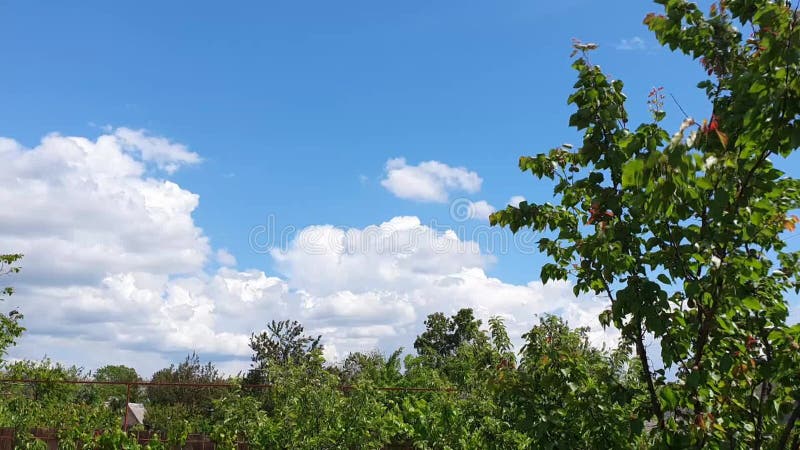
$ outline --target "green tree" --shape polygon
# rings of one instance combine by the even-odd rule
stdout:
[[[20,322],[24,317],[17,309],[13,309],[5,314],[0,312],[0,359],[5,355],[9,347],[15,345],[17,339],[25,329],[21,326]],[[0,276],[5,275],[18,273],[21,269],[16,265],[23,255],[19,254],[0,254]],[[0,292],[0,301],[13,294],[15,290],[11,287],[4,287]]]
[[[107,365],[100,368],[94,373],[94,381],[121,383],[128,383],[141,381],[141,377],[138,374],[135,369],[122,365]],[[96,391],[99,398],[103,401],[108,401],[116,405],[124,405],[128,394],[128,389],[126,385],[108,385],[106,386],[96,386]],[[142,395],[140,387],[135,385],[130,387],[130,402],[140,402]]]
[[[426,330],[415,339],[414,346],[420,357],[407,361],[407,366],[423,366],[436,369],[436,376],[441,376],[456,387],[463,388],[486,376],[485,370],[497,362],[497,354],[491,346],[489,337],[485,331],[480,329],[482,322],[474,317],[473,309],[463,308],[449,318],[439,311],[428,316],[425,322]]]
[[[555,316],[546,316],[523,337],[520,366],[499,389],[504,394],[500,403],[507,405],[514,428],[524,433],[540,445],[536,448],[634,448],[645,422],[637,413],[637,408],[641,406],[644,392],[635,378],[631,378],[628,372],[636,363],[629,358],[629,351],[624,345],[614,352],[610,353],[591,346],[587,336],[588,328],[571,329],[563,319]]]
[[[5,366],[3,378],[21,380],[36,380],[26,383],[3,384],[0,399],[0,427],[10,427],[15,429],[15,448],[41,448],[42,442],[36,443],[30,433],[33,428],[54,428],[59,430],[59,436],[64,442],[65,446],[79,439],[85,442],[91,441],[94,430],[119,426],[120,416],[110,409],[91,400],[84,386],[68,383],[63,381],[85,381],[87,377],[83,370],[75,366],[67,367],[45,359],[41,361],[16,361]]]
[[[373,382],[363,373],[348,390],[340,390],[340,379],[324,367],[320,349],[315,349],[305,358],[291,359],[286,363],[269,367],[272,384],[267,418],[261,425],[254,438],[260,448],[294,448],[298,449],[347,448],[381,449],[395,435],[400,424],[391,404],[382,393],[375,390]]]
[[[252,333],[250,341],[250,346],[254,353],[252,357],[253,367],[247,377],[248,383],[262,383],[272,381],[269,372],[274,367],[302,363],[312,360],[317,351],[322,351],[323,347],[320,342],[321,336],[314,337],[304,334],[304,328],[299,322],[287,320],[277,321],[272,320],[267,326],[266,330],[258,334]]]
[[[455,355],[459,347],[465,344],[486,340],[486,335],[480,330],[481,320],[475,319],[473,309],[465,308],[459,310],[455,315],[448,318],[441,312],[430,314],[425,321],[426,330],[417,337],[414,343],[414,347],[420,355],[435,357],[447,357]]]
[[[35,401],[62,401],[73,400],[74,396],[80,391],[80,385],[59,383],[65,381],[75,381],[86,380],[86,375],[81,368],[74,366],[64,366],[59,363],[54,363],[48,358],[38,361],[22,360],[7,364],[3,371],[3,377],[7,379],[20,380],[34,380],[35,382],[11,385],[13,390]]]
[[[141,381],[140,377],[134,368],[128,367],[124,365],[107,365],[100,368],[95,372],[94,377],[95,381],[112,382],[120,382],[124,383]]]
[[[219,384],[227,381],[211,362],[201,364],[199,355],[192,351],[185,360],[176,366],[173,364],[154,373],[151,379],[152,382],[165,383],[165,386],[149,385],[146,389],[147,401],[152,405],[180,405],[184,407],[188,416],[206,414],[212,407],[212,400],[222,397],[225,393],[225,388],[194,386],[186,385],[170,386],[169,383],[188,384]]]
[[[800,206],[800,183],[780,170],[770,158],[788,158],[800,144],[800,17],[788,1],[730,0],[713,4],[708,14],[686,0],[659,0],[665,13],[648,15],[645,22],[662,44],[700,60],[707,77],[697,85],[707,94],[713,114],[704,120],[685,119],[676,132],[668,132],[661,123],[666,115],[659,89],[651,93],[652,121],[630,129],[622,81],[609,78],[588,56],[597,45],[575,43],[577,82],[569,100],[577,109],[568,122],[584,134],[579,148],[565,145],[535,156],[520,158],[520,169],[553,181],[557,204],[522,203],[491,215],[491,222],[517,231],[525,226],[544,233],[538,247],[552,259],[541,271],[542,280],[572,279],[576,293],[589,292],[606,296],[611,307],[599,317],[603,325],[613,325],[635,346],[658,445],[679,448],[785,448],[797,433],[795,423],[800,412],[800,381],[797,376],[799,326],[788,326],[785,292],[797,288],[798,252],[788,251],[781,234],[799,222],[791,213]],[[645,345],[650,339],[660,342],[660,356]],[[753,33],[744,37],[734,22]],[[663,369],[654,368],[650,361],[658,359]],[[667,373],[674,374],[674,382],[667,384]]]
[[[344,385],[351,385],[363,379],[368,379],[381,386],[392,386],[402,379],[401,364],[401,355],[404,349],[400,348],[387,357],[383,354],[377,351],[366,353],[357,352],[349,354],[342,364],[340,372],[340,377]]]

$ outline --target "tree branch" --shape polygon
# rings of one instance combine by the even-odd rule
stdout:
[[[782,433],[778,444],[776,448],[779,450],[785,449],[795,424],[800,416],[800,400],[796,400],[794,408]]]
[[[763,436],[763,406],[764,398],[769,395],[768,387],[769,383],[765,380],[762,380],[758,402],[758,406],[755,423],[755,437],[753,447],[754,450],[760,450],[761,448]]]
[[[642,375],[645,380],[650,398],[651,405],[658,420],[658,425],[661,430],[665,429],[665,424],[664,413],[657,395],[653,381],[645,346],[643,342],[643,336],[640,318],[636,318],[637,336],[635,339],[635,343],[638,357],[642,366]]]
[[[646,383],[652,409],[657,418],[659,429],[663,430],[666,428],[663,410],[657,395],[653,381],[646,349],[643,340],[643,332],[641,324],[641,319],[635,316],[636,332],[636,336],[634,340],[637,356],[639,358],[642,368],[641,373],[642,377]],[[614,297],[605,279],[601,278],[604,288],[610,301],[614,303]]]

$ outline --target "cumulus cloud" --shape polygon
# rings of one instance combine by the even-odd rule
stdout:
[[[519,336],[535,322],[535,314],[557,313],[569,318],[574,325],[596,325],[596,316],[605,305],[591,300],[574,300],[569,284],[512,284],[486,275],[491,260],[475,242],[461,239],[451,230],[437,230],[423,225],[417,217],[396,217],[377,225],[346,229],[324,224],[303,228],[286,249],[272,253],[278,273],[273,276],[256,269],[238,270],[235,258],[225,249],[212,249],[208,239],[191,217],[199,202],[197,195],[168,180],[154,177],[148,166],[170,164],[137,146],[136,139],[123,139],[115,129],[96,139],[52,135],[30,150],[9,139],[0,139],[0,175],[6,184],[0,192],[0,239],[5,251],[24,252],[23,272],[11,282],[19,289],[7,307],[20,305],[28,330],[10,356],[38,358],[46,354],[58,360],[92,368],[107,363],[130,364],[147,374],[194,350],[232,372],[249,365],[249,333],[260,331],[269,320],[289,318],[301,321],[311,333],[323,333],[328,357],[344,357],[349,351],[407,347],[421,330],[426,315],[439,310],[450,314],[463,307],[473,307],[482,319],[496,314],[506,318],[512,335]],[[210,259],[222,266],[212,273],[205,269]],[[593,338],[601,342],[609,337],[600,330]],[[179,151],[171,161],[177,164],[186,154]],[[156,143],[170,142],[166,139],[149,136]],[[450,185],[469,186],[468,182],[454,182]]]
[[[421,224],[417,217],[396,217],[377,226],[370,226],[363,229],[343,229],[328,225],[308,227],[300,231],[287,250],[271,252],[278,268],[285,274],[291,286],[309,292],[314,295],[329,295],[337,291],[346,290],[361,292],[372,290],[408,290],[431,280],[442,273],[455,273],[466,267],[481,267],[487,262],[477,243],[459,240],[453,233],[439,232]]]
[[[225,266],[232,267],[237,265],[237,261],[235,257],[226,249],[218,249],[216,253],[216,259],[219,264]]]
[[[36,269],[25,274],[41,284],[65,284],[98,282],[109,273],[136,272],[161,273],[190,273],[201,269],[205,262],[209,248],[208,240],[194,223],[191,213],[198,205],[198,196],[169,181],[145,176],[146,162],[125,151],[123,142],[114,135],[104,135],[93,141],[84,138],[49,135],[36,148],[28,149],[9,139],[0,139],[0,176],[5,182],[0,194],[0,240],[6,248],[26,254],[25,265]]]
[[[476,202],[471,202],[470,207],[470,218],[484,221],[488,222],[488,216],[497,210],[494,207],[485,201],[481,200]]]
[[[511,206],[518,207],[521,202],[526,201],[526,198],[523,196],[513,196],[508,200],[507,204]]]
[[[164,170],[170,174],[174,173],[180,166],[187,164],[194,164],[199,163],[201,159],[198,154],[188,150],[186,146],[182,144],[172,142],[167,139],[162,137],[149,135],[147,131],[142,129],[136,130],[122,127],[114,130],[114,135],[122,145],[124,149],[138,153],[143,161],[154,162],[158,168]]]
[[[396,196],[405,199],[427,202],[447,203],[451,193],[456,192],[476,193],[480,190],[482,183],[481,177],[475,172],[462,167],[452,167],[437,161],[426,161],[415,166],[407,164],[405,158],[395,158],[387,161],[385,168],[385,178],[381,179],[381,184]]]
[[[646,49],[646,43],[641,37],[635,36],[629,39],[621,39],[619,43],[615,46],[617,50],[623,50],[627,51],[634,50],[642,50]]]
[[[450,204],[450,218],[458,222],[463,222],[467,220],[479,220],[488,223],[489,215],[496,211],[496,208],[485,200],[475,201],[464,198],[459,198],[454,200]]]

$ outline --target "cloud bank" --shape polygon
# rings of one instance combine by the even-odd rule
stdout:
[[[463,307],[472,307],[482,319],[496,314],[506,318],[512,336],[519,336],[536,321],[535,314],[558,313],[575,325],[596,325],[603,303],[587,299],[574,300],[569,284],[511,284],[486,274],[490,259],[475,242],[459,239],[452,230],[440,231],[423,225],[417,217],[396,217],[368,227],[345,229],[329,225],[314,225],[301,230],[285,250],[271,253],[279,273],[237,268],[236,258],[225,249],[215,249],[191,215],[199,205],[198,196],[165,178],[182,167],[202,160],[185,146],[140,130],[114,129],[96,139],[51,135],[29,150],[12,139],[0,138],[0,177],[7,182],[0,194],[0,232],[1,252],[24,252],[23,273],[7,281],[19,290],[2,308],[18,307],[25,315],[26,331],[11,357],[39,358],[43,356],[92,368],[108,363],[132,365],[146,375],[193,350],[217,362],[223,370],[234,371],[247,367],[250,353],[247,337],[273,319],[291,318],[301,321],[310,332],[323,334],[328,357],[341,358],[351,351],[377,349],[390,350],[411,344],[427,314],[437,311],[452,313]],[[476,173],[431,161],[411,167],[403,159],[389,161],[384,186],[413,198],[440,201],[453,190],[477,191],[482,181]],[[486,213],[492,205],[476,203],[475,215]],[[599,329],[591,337],[598,343],[610,337]],[[397,180],[416,180],[420,184],[410,189]]]

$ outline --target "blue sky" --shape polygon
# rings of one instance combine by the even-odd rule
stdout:
[[[240,260],[257,266],[271,263],[248,251],[248,230],[273,213],[280,223],[299,227],[319,223],[361,227],[397,215],[416,215],[446,224],[449,209],[395,199],[378,185],[386,159],[404,155],[411,164],[431,159],[477,171],[485,180],[482,196],[497,206],[514,194],[536,199],[540,187],[516,170],[517,156],[545,149],[575,137],[566,124],[570,109],[565,101],[574,80],[568,56],[572,36],[602,45],[595,61],[626,82],[633,114],[646,112],[646,93],[651,87],[665,85],[688,107],[706,110],[693,86],[701,73],[696,63],[660,50],[640,20],[657,5],[629,0],[609,9],[608,3],[583,1],[539,2],[341,2],[243,2],[233,5],[214,2],[83,2],[79,4],[3,1],[1,8],[0,50],[8,63],[0,74],[0,133],[32,146],[46,133],[87,136],[99,135],[97,124],[147,129],[188,145],[207,162],[178,174],[175,181],[202,196],[195,218],[216,245],[231,249]],[[501,259],[493,270],[519,282],[538,272],[530,259]],[[618,50],[624,39],[643,41],[630,50]]]
[[[516,170],[517,157],[577,139],[566,123],[572,108],[565,103],[574,80],[569,58],[571,37],[601,44],[592,60],[625,82],[633,122],[646,119],[646,93],[654,86],[664,86],[696,119],[708,116],[708,107],[695,85],[702,77],[698,63],[660,48],[640,21],[658,5],[637,1],[601,2],[566,0],[558,2],[434,2],[225,2],[0,2],[0,52],[5,60],[0,75],[0,134],[33,149],[49,133],[95,139],[121,127],[163,137],[196,153],[203,161],[168,174],[143,162],[147,177],[171,181],[200,198],[190,216],[209,243],[208,256],[223,248],[235,257],[239,270],[251,269],[291,279],[274,256],[251,249],[250,232],[273,216],[277,227],[326,225],[359,229],[400,216],[417,216],[422,224],[454,229],[466,238],[482,221],[454,222],[448,204],[400,199],[382,185],[388,160],[402,156],[410,167],[429,160],[477,173],[483,181],[478,192],[454,192],[449,198],[466,197],[502,208],[513,194],[540,201],[548,197],[549,188]],[[486,274],[512,286],[537,280],[542,257],[510,251],[481,266]],[[203,260],[202,276],[213,277],[219,261],[209,256]],[[666,105],[672,124],[682,119],[669,96]],[[132,346],[131,351],[151,352],[142,355],[165,354],[158,349]],[[92,365],[67,349],[62,358]],[[36,356],[33,348],[22,345],[19,356]],[[290,281],[291,289],[305,288]],[[175,276],[188,272],[175,268]]]

